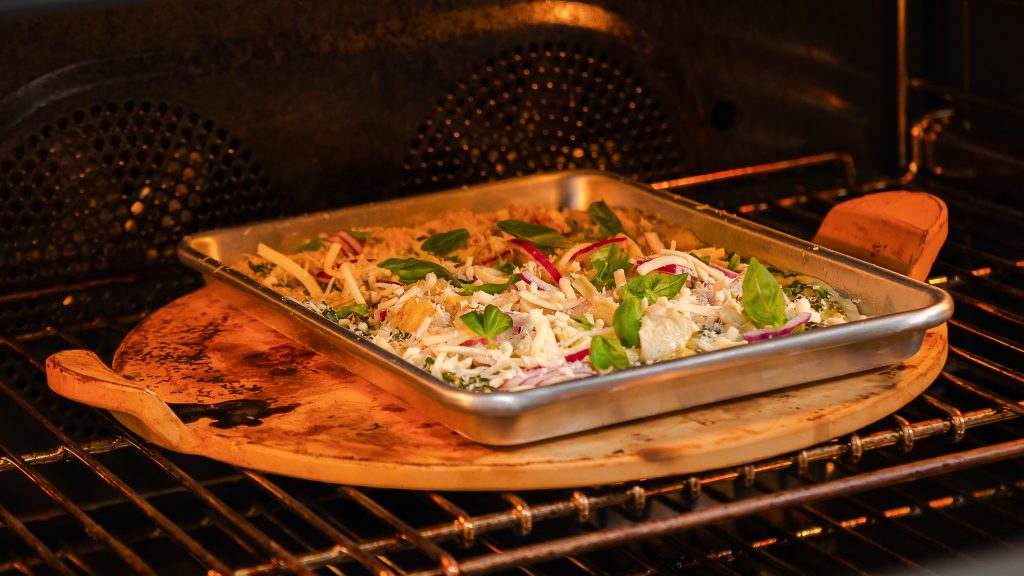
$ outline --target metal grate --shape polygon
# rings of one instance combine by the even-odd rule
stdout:
[[[682,153],[678,130],[661,109],[653,91],[641,77],[606,52],[578,44],[548,43],[520,46],[492,58],[438,100],[434,113],[423,122],[411,146],[405,165],[404,189],[421,190],[467,184],[547,171],[588,168],[612,171],[650,182],[682,172]]]
[[[0,375],[0,389],[11,417],[0,420],[0,574],[43,571],[90,574],[217,571],[239,575],[273,573],[474,573],[511,570],[532,574],[772,573],[869,572],[899,568],[926,573],[948,562],[970,565],[992,550],[1016,552],[1024,535],[1024,470],[1020,460],[992,463],[1024,452],[1019,425],[1024,348],[1018,340],[1021,300],[1011,298],[1022,260],[997,255],[1006,249],[990,244],[986,212],[959,206],[956,191],[941,191],[956,214],[933,281],[952,291],[959,307],[950,328],[951,355],[942,377],[920,398],[890,418],[844,438],[781,457],[699,475],[580,490],[507,493],[442,493],[363,489],[270,476],[201,459],[167,453],[141,443],[101,413],[96,416],[115,432],[109,439],[83,443],[65,435],[34,407],[7,374]],[[863,190],[852,188],[852,160],[837,153],[667,182],[659,185],[698,197],[724,198],[732,209],[754,219],[807,237],[830,206]],[[88,322],[5,333],[0,341],[11,362],[29,371],[32,386],[44,388],[41,363],[47,354],[70,347],[94,347],[120,340],[137,318],[99,315]],[[93,289],[84,285],[60,290],[72,296]]]

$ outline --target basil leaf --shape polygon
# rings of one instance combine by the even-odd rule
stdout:
[[[595,336],[591,341],[589,355],[590,363],[596,370],[601,371],[608,370],[609,368],[622,369],[630,367],[631,363],[620,342],[617,338],[606,338],[602,336]]]
[[[594,325],[583,315],[579,315],[575,316],[572,316],[572,320],[573,320],[582,325],[584,329],[589,330],[594,329]]]
[[[502,293],[521,278],[518,274],[514,274],[504,283],[487,283],[478,285],[470,284],[463,284],[459,295],[467,296],[480,291],[493,295]]]
[[[373,234],[368,231],[361,231],[351,230],[350,233],[352,236],[361,241],[369,238]]]
[[[369,312],[368,305],[364,303],[365,304],[353,304],[347,305],[334,309],[335,314],[340,318],[347,318],[351,316],[367,316]]]
[[[621,222],[614,212],[602,201],[592,202],[587,211],[594,223],[600,227],[607,235],[612,236],[625,231]]]
[[[647,298],[649,303],[654,303],[660,296],[669,299],[674,298],[685,284],[689,274],[676,275],[660,273],[651,273],[645,276],[638,276],[627,283],[623,288],[623,293],[634,296],[639,299]]]
[[[600,290],[614,285],[614,271],[621,269],[628,270],[631,265],[628,254],[618,247],[617,243],[610,243],[594,251],[590,256],[590,260],[596,271],[591,283]]]
[[[458,229],[432,235],[421,244],[421,248],[425,251],[439,256],[443,256],[455,250],[468,247],[468,243],[469,233],[465,228]]]
[[[691,251],[689,255],[705,264],[706,265],[710,265],[711,256],[700,256],[695,253]]]
[[[751,258],[744,275],[742,302],[744,310],[754,323],[760,326],[781,326],[786,322],[784,296],[781,287],[769,270],[755,258]]]
[[[511,274],[516,270],[516,266],[513,262],[499,258],[497,262],[492,267],[507,274]]]
[[[729,259],[727,269],[731,271],[735,271],[738,267],[741,262],[741,259],[738,253],[733,253]]]
[[[316,239],[299,246],[294,249],[295,253],[318,250],[323,248],[323,243],[320,239]]]
[[[475,333],[481,336],[486,337],[492,346],[494,343],[494,338],[512,328],[513,322],[512,317],[501,311],[501,309],[493,305],[486,305],[484,312],[473,311],[459,317],[467,327]]]
[[[333,308],[329,308],[331,307],[326,307],[321,313],[322,316],[335,323],[339,322],[340,318]]]
[[[521,240],[529,242],[539,248],[567,248],[573,246],[573,242],[569,240],[553,229],[542,225],[529,223],[518,220],[503,220],[496,223],[499,230]]]
[[[615,332],[624,346],[629,347],[635,347],[639,345],[639,332],[641,319],[643,315],[643,307],[640,299],[627,293],[613,315],[612,323]]]
[[[428,273],[432,272],[439,278],[446,279],[454,283],[458,283],[447,269],[435,263],[412,258],[408,259],[389,258],[378,265],[378,267],[391,271],[398,279],[402,284],[410,284],[423,279]]]

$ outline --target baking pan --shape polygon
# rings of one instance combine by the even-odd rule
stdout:
[[[357,206],[245,226],[223,229],[185,238],[178,248],[182,262],[203,274],[209,286],[235,306],[413,405],[473,441],[495,445],[515,445],[893,364],[913,355],[920,347],[926,330],[945,322],[953,312],[952,300],[945,291],[734,216],[608,173],[579,171],[530,176],[450,191]],[[511,203],[581,209],[600,199],[615,207],[635,208],[657,215],[667,226],[688,229],[704,244],[724,247],[783,269],[820,278],[848,297],[855,298],[869,319],[524,391],[483,393],[459,390],[253,280],[226,264],[254,252],[260,242],[277,247],[341,228],[408,224],[435,217],[454,205],[476,211],[498,210]]]

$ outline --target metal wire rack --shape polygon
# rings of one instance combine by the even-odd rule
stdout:
[[[1020,492],[1024,487],[1021,462],[1004,460],[1024,453],[1024,437],[1015,418],[1024,414],[1020,391],[1024,383],[1019,282],[1024,265],[1019,246],[990,243],[992,216],[952,189],[939,189],[952,211],[951,235],[930,282],[949,290],[959,307],[950,327],[950,358],[941,376],[922,397],[888,419],[844,438],[761,462],[688,476],[577,490],[506,493],[413,492],[340,486],[276,477],[165,451],[145,444],[106,414],[93,414],[108,435],[92,439],[54,424],[37,406],[56,399],[27,400],[25,386],[0,373],[0,392],[15,415],[0,427],[0,573],[218,573],[244,576],[274,573],[464,574],[514,570],[529,574],[778,573],[814,573],[820,567],[858,574],[893,566],[926,572],[938,561],[973,563],[976,549],[1017,551],[1024,529]],[[748,218],[807,237],[831,205],[881,184],[856,187],[853,161],[840,153],[822,155],[655,184],[699,198],[714,197]],[[0,334],[0,349],[14,362],[35,367],[33,384],[42,388],[45,355],[64,348],[90,348],[106,357],[143,314],[97,317],[87,322]],[[70,286],[60,291],[70,296],[91,286]],[[23,449],[27,439],[45,449]],[[33,293],[4,297],[33,299]],[[751,182],[757,193],[743,192]]]

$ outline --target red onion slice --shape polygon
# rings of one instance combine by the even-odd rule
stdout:
[[[565,356],[564,359],[567,362],[574,362],[581,361],[589,356],[590,351],[589,347]]]
[[[501,383],[500,388],[539,387],[545,385],[595,374],[594,370],[587,364],[580,362],[574,362],[566,366],[570,368],[571,374],[565,374],[562,369],[537,367],[531,368],[522,374],[514,376]]]
[[[461,342],[458,346],[471,347],[481,345],[489,343],[488,342],[487,338],[481,337],[474,338]]]
[[[328,237],[328,240],[336,242],[342,245],[346,252],[355,255],[360,254],[364,248],[360,241],[348,232],[344,230],[340,230]]]
[[[742,335],[743,339],[748,342],[752,342],[787,335],[791,333],[797,328],[806,324],[810,319],[810,313],[804,312],[794,317],[779,329],[768,328],[750,332]]]
[[[619,237],[614,237],[612,238],[606,239],[595,242],[580,249],[571,256],[569,260],[571,262],[586,254],[611,243],[625,243],[627,238]]]
[[[316,280],[324,282],[328,282],[331,280],[331,276],[322,270],[321,272],[316,273],[315,278]]]
[[[719,266],[715,264],[709,264],[709,268],[710,267],[719,271],[724,274],[728,278],[733,279],[738,277],[737,273],[726,268]]]
[[[537,286],[539,290],[546,291],[558,291],[559,289],[555,286],[541,279],[530,272],[523,267],[520,271],[520,276],[522,280],[528,284],[532,284]]]
[[[560,281],[561,275],[547,257],[538,249],[530,243],[519,239],[513,239],[508,242],[521,250],[537,262],[549,275],[556,284]]]

